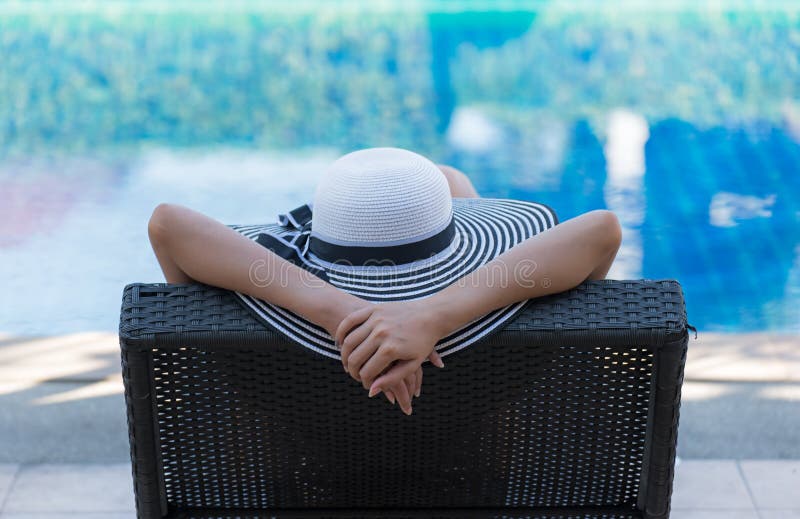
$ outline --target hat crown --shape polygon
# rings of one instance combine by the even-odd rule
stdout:
[[[327,170],[315,193],[313,211],[312,236],[333,244],[349,246],[386,246],[407,244],[426,239],[440,232],[448,226],[452,218],[452,200],[446,178],[434,163],[419,154],[396,148],[371,148],[350,153],[336,160]]]

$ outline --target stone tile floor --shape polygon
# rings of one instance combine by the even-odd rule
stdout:
[[[677,467],[673,498],[672,519],[800,519],[800,460],[684,460]],[[129,463],[112,464],[0,464],[0,519],[56,519],[82,517],[115,519],[135,518]]]

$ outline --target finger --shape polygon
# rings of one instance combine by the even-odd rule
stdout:
[[[410,415],[412,411],[411,402],[411,397],[408,391],[406,384],[401,380],[396,386],[392,386],[394,392],[397,398],[397,401],[400,407],[405,414]]]
[[[370,322],[365,322],[346,335],[342,344],[342,363],[346,372],[349,363],[353,362],[353,353],[358,352],[365,358],[359,358],[355,361],[357,366],[363,365],[367,360],[370,353],[365,350],[359,352],[358,346],[362,344],[369,336],[372,331],[372,326]]]
[[[383,391],[387,399],[390,403],[394,405],[396,401],[396,398],[393,391],[391,389],[387,389]]]
[[[370,334],[361,341],[349,355],[347,365],[348,369],[353,366],[357,367],[357,372],[360,372],[380,348],[381,344],[380,340],[376,338],[376,331],[372,329]],[[345,338],[345,344],[349,343],[352,333]],[[359,373],[359,380],[363,380],[363,376]],[[366,327],[373,328],[365,323],[362,327]],[[352,332],[354,333],[359,332],[360,328]],[[365,384],[364,387],[368,388],[370,384]],[[372,377],[371,381],[376,377]]]
[[[357,348],[360,342],[357,343],[353,341],[347,342],[347,334],[345,334],[343,341],[338,343],[340,349],[340,353],[343,365],[346,371],[349,360],[349,357],[354,349]],[[370,321],[371,316],[365,320],[355,329],[365,328],[361,331],[367,331],[373,328]]]
[[[416,371],[408,376],[405,380],[406,386],[410,396],[413,398],[416,392]]]
[[[375,388],[394,387],[401,383],[409,374],[415,371],[419,365],[419,361],[415,360],[397,361],[392,367],[374,381],[373,382],[370,387]]]
[[[345,366],[348,372],[355,380],[359,380],[363,382],[363,377],[359,374],[363,367],[363,360],[360,364],[356,361],[359,359],[368,359],[370,360],[381,354],[379,353],[380,343],[373,332],[367,338],[356,347],[356,351],[351,353]],[[363,387],[369,388],[369,383]]]
[[[430,354],[428,358],[431,362],[434,365],[439,368],[444,368],[444,364],[439,353],[435,350],[433,350],[431,354]]]
[[[375,385],[370,385],[372,386],[368,386],[369,392],[369,397],[371,398],[375,395],[384,390],[384,388],[379,387]],[[381,374],[385,373],[391,367],[391,363],[390,366],[385,369]],[[387,386],[385,387],[389,390],[391,390],[391,388]],[[364,385],[362,381],[362,386]],[[396,402],[392,402],[393,404]]]
[[[417,379],[416,377],[417,384],[415,394],[416,397],[419,397],[421,394],[421,390],[423,375],[424,370],[423,370],[421,366],[420,367],[417,372]]]
[[[351,313],[342,320],[336,330],[334,337],[337,344],[342,345],[347,334],[352,328],[368,319],[375,307],[375,305],[368,305]]]
[[[381,344],[361,367],[358,373],[365,389],[370,388],[374,380],[385,370],[390,366],[390,364],[398,359],[391,356],[388,352],[385,344]],[[393,384],[400,383],[403,377],[393,381]],[[365,343],[371,340],[369,337]]]

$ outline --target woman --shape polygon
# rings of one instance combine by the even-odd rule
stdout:
[[[441,357],[478,341],[515,316],[529,299],[566,290],[586,280],[604,279],[615,257],[621,241],[620,225],[612,212],[596,210],[559,224],[548,207],[529,202],[480,198],[466,175],[449,166],[437,166],[418,154],[394,148],[375,148],[349,153],[332,164],[317,189],[313,206],[303,206],[281,217],[281,225],[230,227],[184,207],[163,203],[154,210],[148,229],[153,249],[168,283],[201,282],[235,291],[256,315],[295,342],[331,357],[341,358],[344,370],[374,396],[381,391],[407,414],[412,413],[411,398],[420,395],[425,359],[444,368]]]

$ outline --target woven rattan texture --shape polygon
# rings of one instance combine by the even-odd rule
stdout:
[[[600,345],[590,351],[568,345],[529,349],[522,333],[515,340],[491,344],[451,356],[445,371],[427,371],[424,392],[409,418],[381,399],[368,400],[363,389],[345,377],[337,363],[290,345],[269,348],[204,351],[188,344],[179,350],[153,350],[152,355],[159,435],[168,501],[177,507],[265,508],[304,507],[406,507],[615,505],[634,501],[638,491],[648,409],[652,355],[645,346],[614,350]]]
[[[683,334],[686,328],[686,316],[680,284],[672,280],[642,280],[626,281],[604,280],[585,283],[567,292],[537,299],[503,329],[508,330],[564,330],[657,329],[665,331],[667,336]],[[273,332],[272,328],[260,322],[228,291],[203,285],[134,284],[125,288],[119,336],[130,341],[152,339],[154,334],[198,332]]]

